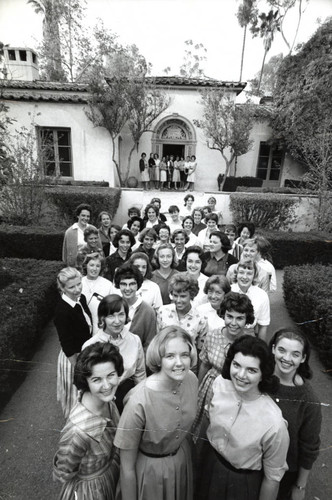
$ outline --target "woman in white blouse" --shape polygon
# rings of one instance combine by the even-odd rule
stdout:
[[[220,498],[224,500],[276,500],[280,481],[288,467],[286,461],[289,439],[286,423],[279,408],[268,394],[277,391],[278,380],[273,374],[273,360],[266,344],[262,340],[246,335],[237,340],[229,347],[221,374],[215,380],[212,387],[213,395],[208,411],[209,425],[207,432],[208,443],[199,458],[198,499],[213,500]]]
[[[159,286],[151,280],[152,274],[152,268],[148,256],[142,252],[138,252],[133,254],[129,260],[129,264],[136,266],[139,270],[144,278],[143,283],[139,290],[139,292],[144,302],[148,303],[151,306],[157,311],[163,303]]]

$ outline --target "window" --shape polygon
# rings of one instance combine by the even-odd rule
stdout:
[[[267,143],[261,142],[258,160],[256,177],[257,177],[266,181],[279,181],[281,172],[283,157],[283,151],[277,148],[274,148]]]
[[[37,58],[36,54],[32,52],[32,60],[34,64],[37,64]]]
[[[19,56],[21,61],[27,61],[27,52],[24,50],[20,50],[19,52]]]
[[[12,61],[16,60],[16,57],[15,50],[8,50],[8,56],[9,60],[14,60]]]
[[[68,177],[72,176],[71,144],[70,129],[58,128],[44,128],[39,127],[38,129],[39,147],[43,162],[45,175],[51,176],[52,175]]]

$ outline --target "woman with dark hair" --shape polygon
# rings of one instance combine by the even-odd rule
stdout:
[[[136,242],[134,246],[131,248],[132,252],[133,252],[138,249],[140,245],[139,236],[140,232],[143,230],[144,226],[144,222],[142,218],[135,216],[128,220],[127,224],[127,228],[131,231],[134,236]]]
[[[198,481],[199,489],[198,499],[213,500],[219,498],[226,500],[276,500],[280,481],[287,469],[286,457],[289,443],[287,427],[280,410],[268,393],[275,392],[278,386],[278,379],[273,374],[273,359],[264,341],[245,335],[232,343],[228,350],[221,374],[215,380],[212,387],[212,397],[208,412],[210,423],[207,432],[208,442],[199,462],[201,474]]]
[[[117,348],[110,344],[98,343],[84,349],[79,355],[75,367],[74,382],[80,393],[79,400],[71,411],[67,422],[62,432],[58,450],[54,458],[53,473],[54,477],[63,483],[59,499],[64,500],[74,500],[78,498],[82,500],[114,500],[119,474],[119,455],[113,441],[119,418],[119,414],[113,401],[123,369],[123,360]]]
[[[226,277],[221,275],[213,275],[205,281],[203,291],[205,300],[201,299],[200,304],[197,308],[198,312],[207,318],[208,322],[209,331],[225,326],[224,320],[220,316],[220,307],[226,294],[231,291],[230,285]]]
[[[172,175],[172,179],[173,185],[175,190],[178,190],[180,187],[180,164],[179,166],[180,161],[180,157],[178,156],[176,156],[176,157],[173,164],[174,166],[173,174]]]
[[[116,234],[121,231],[121,226],[120,226],[116,224],[111,224],[110,229],[110,234],[111,240],[110,244],[109,255],[111,255],[116,252],[117,249],[115,248],[113,244]]]
[[[159,216],[159,208],[154,204],[149,204],[145,207],[144,211],[144,215],[143,217],[146,222],[145,223],[145,228],[152,228],[152,227],[157,225],[160,223]]]
[[[114,280],[115,287],[120,290],[121,294],[126,301],[129,307],[129,319],[128,328],[134,333],[140,337],[145,352],[149,344],[156,333],[156,317],[154,309],[139,296],[137,292],[141,288],[143,281],[143,276],[137,267],[127,263],[116,270]]]
[[[244,243],[246,239],[253,238],[253,237],[255,233],[255,226],[253,223],[249,222],[243,222],[238,225],[238,238],[234,241],[237,243],[243,246]]]
[[[63,243],[62,252],[62,259],[64,263],[68,266],[75,267],[77,263],[77,259],[78,247],[85,245],[84,236],[84,232],[90,220],[92,209],[90,205],[84,203],[77,206],[75,213],[77,220],[71,227],[66,230]]]
[[[82,280],[82,292],[87,300],[87,304],[91,313],[93,329],[91,334],[95,335],[98,330],[98,307],[102,298],[114,292],[114,285],[109,281],[101,276],[105,267],[105,260],[98,255],[86,256],[83,265],[83,272],[84,276]]]
[[[151,280],[152,276],[152,267],[147,255],[142,252],[137,252],[132,255],[128,262],[128,263],[137,267],[141,273],[143,277],[143,282],[139,291],[140,294],[144,302],[148,304],[156,310],[163,304],[160,289],[158,285]]]
[[[239,260],[240,260],[241,255],[243,250],[243,246],[235,242],[235,239],[237,232],[236,226],[233,224],[226,224],[224,227],[224,231],[226,235],[229,239],[231,245],[231,249],[229,250],[229,254],[230,253]]]
[[[191,194],[187,194],[184,198],[184,207],[180,212],[180,217],[182,221],[183,219],[183,218],[189,215],[190,216],[192,215],[193,205],[193,204],[195,200],[194,196]]]
[[[273,397],[287,422],[290,441],[287,457],[287,462],[289,469],[281,480],[278,496],[278,500],[303,500],[311,469],[319,454],[321,421],[322,419],[320,403],[308,380],[313,376],[309,363],[310,355],[310,345],[306,337],[299,331],[286,327],[278,330],[273,336],[269,345],[275,360],[274,374],[280,379],[280,385]]]
[[[177,261],[178,262],[180,261],[184,254],[186,249],[185,248],[186,243],[188,243],[189,239],[189,238],[184,230],[185,229],[175,229],[171,237],[171,243],[173,244]]]
[[[56,307],[54,321],[61,346],[61,350],[58,357],[57,374],[57,400],[60,402],[65,418],[67,418],[71,409],[76,402],[77,396],[77,392],[73,382],[74,367],[79,353],[84,342],[91,338],[92,322],[91,314],[87,304],[85,296],[82,293],[82,275],[76,268],[68,267],[61,270],[57,277],[57,284],[61,294],[61,298]]]
[[[180,326],[186,330],[194,340],[198,353],[201,349],[207,332],[207,322],[205,318],[198,313],[196,309],[192,307],[192,302],[198,293],[199,290],[197,280],[187,273],[177,273],[169,280],[169,292],[172,302],[171,304],[160,307],[157,314],[157,329],[160,331],[167,326],[176,325]]]
[[[197,307],[199,305],[205,302],[206,296],[204,293],[204,287],[208,279],[206,275],[201,272],[203,264],[203,250],[198,246],[191,246],[186,249],[184,254],[181,260],[178,265],[177,270],[186,272],[195,279],[198,281],[199,291],[193,302],[193,306]]]
[[[114,443],[120,450],[121,473],[120,477],[122,498],[126,500],[148,499],[193,500],[193,479],[191,455],[188,437],[195,413],[197,392],[197,379],[189,369],[196,365],[197,357],[195,347],[192,339],[185,330],[177,326],[171,326],[162,330],[152,341],[147,352],[147,365],[153,374],[129,393],[119,424]]]
[[[187,179],[187,184],[186,189],[188,189],[191,191],[195,190],[194,189],[194,185],[196,176],[197,164],[196,156],[194,155],[192,155],[189,164],[189,169]]]
[[[100,225],[98,229],[99,235],[103,250],[105,256],[108,256],[110,252],[111,234],[110,235],[111,225],[111,218],[110,214],[106,211],[102,211],[98,216],[98,221]]]
[[[153,265],[155,269],[152,274],[151,280],[159,286],[162,298],[163,304],[170,304],[171,302],[169,295],[168,289],[169,281],[178,271],[176,268],[176,263],[175,250],[171,244],[166,244],[162,243],[157,247],[153,261]]]
[[[206,216],[205,220],[207,225],[206,229],[201,230],[198,234],[198,238],[200,246],[203,248],[204,252],[206,252],[210,250],[210,235],[213,231],[217,231],[218,229],[218,218],[217,214],[213,214],[211,213]]]
[[[154,229],[150,228],[145,228],[140,234],[138,240],[139,238],[140,243],[139,247],[134,251],[137,252],[141,252],[146,253],[150,261],[151,262],[152,262],[154,255],[155,251],[154,246],[157,240],[157,234]]]
[[[146,154],[147,153],[143,152],[139,161],[139,168],[141,177],[141,181],[143,185],[143,190],[145,190],[149,189],[149,181],[150,183],[149,170],[148,162],[146,159]]]
[[[129,229],[123,229],[117,233],[114,239],[113,246],[118,249],[113,254],[106,258],[105,265],[106,268],[105,273],[105,278],[113,282],[115,270],[126,262],[130,257],[131,253],[131,249],[135,244],[135,239],[132,233]]]
[[[92,225],[88,225],[84,232],[84,237],[85,245],[81,246],[78,251],[77,258],[77,268],[82,271],[83,260],[88,256],[95,256],[99,255],[103,259],[105,256],[103,251],[98,229]]]
[[[200,246],[200,242],[197,236],[192,232],[194,225],[194,221],[191,215],[189,215],[184,217],[182,222],[182,226],[187,235],[189,239],[185,246],[187,247],[191,246],[196,245]]]
[[[203,437],[206,430],[206,422],[204,418],[205,407],[210,404],[212,393],[212,386],[215,379],[221,372],[226,356],[227,350],[235,339],[245,335],[245,324],[251,324],[254,320],[254,314],[253,307],[249,299],[245,296],[230,291],[225,297],[219,308],[219,313],[222,319],[222,326],[216,326],[208,331],[200,356],[200,365],[198,377],[199,383],[198,404],[198,408],[193,428],[195,439]],[[222,275],[209,278],[213,284],[213,278],[218,278],[227,281]],[[228,284],[228,291],[230,289]]]
[[[129,308],[127,302],[121,296],[114,294],[110,294],[102,299],[98,308],[98,318],[99,332],[83,345],[82,350],[88,346],[97,342],[110,343],[118,347],[123,359],[124,370],[119,383],[120,384],[116,392],[116,405],[120,413],[123,411],[123,398],[132,387],[146,378],[144,353],[141,341],[138,335],[133,334],[126,325],[129,320]]]
[[[237,259],[231,255],[228,251],[231,247],[228,237],[223,233],[219,231],[212,231],[209,236],[210,247],[210,251],[206,252],[203,257],[204,261],[204,272],[207,276],[216,275],[226,275],[228,268],[233,264],[237,263]]]
[[[166,244],[170,243],[171,230],[169,226],[165,223],[161,223],[156,226],[154,226],[154,229],[157,235],[158,239],[155,245],[155,250],[157,249],[160,244]]]
[[[195,208],[192,213],[191,215],[192,215],[194,221],[194,225],[192,231],[197,237],[199,233],[199,232],[206,228],[207,226],[202,221],[204,217],[204,213],[202,209],[200,208]]]

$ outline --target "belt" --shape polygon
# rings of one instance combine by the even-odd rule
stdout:
[[[177,453],[179,449],[179,448],[174,451],[170,453],[164,454],[155,454],[146,452],[140,449],[139,450],[142,454],[148,457],[155,458],[163,458],[171,456],[175,456]]]
[[[257,473],[255,474],[263,472],[261,470],[251,469],[243,469],[237,468],[235,467],[231,464],[221,455],[213,448],[214,451],[217,458],[219,462],[223,464],[227,469],[237,473],[244,474]]]

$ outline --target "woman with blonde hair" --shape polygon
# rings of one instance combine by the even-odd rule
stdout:
[[[196,376],[189,369],[196,365],[197,358],[196,350],[192,339],[185,330],[177,326],[169,326],[161,331],[152,341],[147,351],[146,362],[152,374],[129,393],[125,407],[119,423],[114,443],[120,450],[120,479],[122,498],[126,500],[176,499],[193,500],[193,479],[191,455],[189,441],[189,432],[196,412],[197,384]]]

